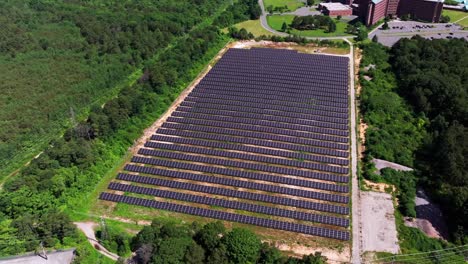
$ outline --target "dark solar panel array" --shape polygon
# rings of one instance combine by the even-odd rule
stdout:
[[[345,215],[349,214],[349,208],[344,206],[322,203],[313,202],[302,199],[295,199],[270,195],[235,190],[217,187],[185,183],[185,185],[179,185],[179,188],[189,190],[210,194],[227,196],[249,200],[282,205],[313,210]],[[128,171],[143,172],[149,174],[168,177],[176,179],[180,179],[196,181],[206,183],[213,183],[221,185],[244,188],[254,190],[266,191],[268,192],[294,195],[290,190],[296,190],[291,188],[259,183],[229,179],[212,176],[201,175],[168,170],[164,170],[131,165],[127,165]],[[117,179],[147,184],[158,185],[168,187],[173,187],[171,182],[157,178],[120,173]]]
[[[349,232],[330,229],[306,225],[274,220],[250,216],[219,211],[183,205],[157,201],[127,196],[118,195],[107,193],[100,193],[100,199],[109,201],[126,203],[129,204],[149,207],[164,210],[217,219],[254,225],[270,228],[294,232],[323,237],[342,240],[349,240],[350,236]]]
[[[173,137],[161,135],[156,135],[151,138],[156,141],[176,143],[187,145],[199,146],[206,147],[223,149],[228,150],[233,150],[245,152],[255,153],[267,155],[295,159],[301,161],[310,161],[333,164],[346,166],[350,163],[348,159],[342,159],[310,154],[288,151],[280,150],[276,150],[268,148],[264,148],[252,146],[248,146],[239,144],[235,144],[213,141],[195,139],[191,138]],[[160,146],[160,143],[149,141],[145,143],[145,147],[156,148]],[[174,144],[163,144],[166,145],[172,145],[179,146]]]
[[[208,109],[204,108],[192,107],[180,106],[175,110],[181,112],[191,112],[207,114],[237,117],[249,118],[261,120],[267,120],[280,122],[287,123],[293,123],[304,121],[303,125],[308,125],[310,120],[323,122],[327,122],[341,124],[348,124],[348,120],[331,117],[315,116],[311,116],[299,115],[294,119],[287,117],[272,115],[275,113],[263,114],[259,114],[252,112],[243,112],[230,110],[230,111],[223,110],[217,109]],[[342,140],[346,140],[346,138],[341,138]]]
[[[134,156],[131,160],[132,162],[150,165],[181,169],[186,170],[190,170],[203,172],[224,175],[237,177],[252,178],[262,178],[266,176],[277,177],[279,176],[272,176],[268,174],[265,174],[234,169],[228,168],[217,167],[205,165],[201,165],[190,163],[174,161],[170,160],[149,158],[138,156]],[[339,176],[331,174],[317,173],[315,172],[303,171],[303,174],[298,176],[313,178],[328,181],[341,182],[346,183],[350,180],[345,176]],[[275,173],[285,175],[287,168],[279,168],[275,169]]]
[[[283,209],[235,201],[221,199],[204,196],[188,194],[151,188],[130,185],[111,182],[108,187],[108,188],[112,190],[122,191],[154,196],[157,197],[165,198],[202,204],[246,211],[295,219],[320,223],[345,227],[349,227],[349,220],[347,219],[330,216],[306,213],[302,212]],[[177,182],[173,182],[173,188],[179,189],[183,188],[185,183]]]
[[[226,135],[222,135],[215,133],[207,133],[187,131],[167,129],[158,129],[156,133],[160,134],[202,139],[215,140],[215,141],[228,142],[260,146],[279,149],[290,150],[300,152],[305,152],[337,157],[348,158],[348,152],[324,148],[320,148],[306,145],[300,145],[278,142],[268,140],[258,139],[243,137],[238,137]]]
[[[106,193],[102,193],[100,199],[150,207],[159,209],[325,237],[345,240],[349,240],[349,232],[286,222],[183,205],[179,202],[188,202],[195,205],[207,205],[330,225],[340,229],[349,227],[349,218],[326,215],[325,213],[345,216],[349,214],[349,174],[348,59],[344,57],[300,54],[294,51],[263,49],[248,50],[230,49],[192,91],[172,114],[138,152],[141,156],[134,156],[123,170],[138,174],[120,173],[116,179],[137,184],[110,183],[109,189],[158,197],[173,200],[169,203]],[[164,187],[165,189],[144,187],[140,184]],[[298,211],[294,208],[313,210],[313,213]],[[188,195],[184,190],[199,193]],[[236,202],[229,198],[242,199]]]
[[[150,144],[155,148],[159,148],[169,150],[182,152],[187,153],[192,153],[215,156],[223,157],[228,158],[241,159],[250,161],[254,161],[271,164],[275,164],[294,167],[299,168],[303,168],[315,170],[319,170],[336,173],[347,174],[348,172],[348,168],[327,165],[307,162],[301,161],[269,157],[249,154],[212,149],[195,147],[189,146],[182,146],[173,144],[169,144],[157,143],[151,142],[154,144]],[[138,154],[146,155],[157,156],[157,153],[141,148]]]

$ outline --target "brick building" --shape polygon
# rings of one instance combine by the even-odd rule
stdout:
[[[411,19],[428,21],[429,22],[438,22],[442,12],[443,4],[443,0],[343,0],[353,8],[353,14],[362,18],[368,26],[372,25],[388,16],[396,16],[400,17],[408,15]]]
[[[321,12],[325,15],[332,16],[348,16],[352,15],[353,11],[351,7],[349,5],[345,5],[341,3],[334,2],[332,3],[320,3],[318,7]]]

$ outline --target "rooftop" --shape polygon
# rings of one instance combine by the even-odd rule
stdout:
[[[351,7],[347,5],[345,5],[341,3],[334,2],[332,3],[321,3],[319,4],[327,9],[327,10],[332,11],[336,11],[347,10],[351,9]]]

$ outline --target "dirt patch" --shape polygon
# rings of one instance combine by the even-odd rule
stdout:
[[[373,191],[385,193],[388,192],[385,190],[391,190],[391,192],[395,192],[396,191],[396,187],[393,185],[385,183],[377,183],[369,181],[365,179],[364,180],[365,185]]]
[[[411,218],[406,218],[403,220],[405,220],[404,224],[409,227],[417,228],[424,232],[427,236],[434,238],[441,239],[443,239],[442,235],[435,229],[431,222],[425,219]]]
[[[392,196],[390,194],[377,192],[361,192],[361,209],[362,229],[361,231],[362,247],[363,252],[368,251],[387,252],[395,254],[399,252],[399,246],[397,237],[397,233],[394,214],[394,208]]]
[[[316,252],[321,252],[322,255],[327,257],[328,259],[327,263],[333,264],[334,263],[346,263],[350,261],[351,254],[350,253],[350,248],[348,247],[341,249],[322,248],[318,247],[311,247],[303,245],[291,245],[278,243],[275,245],[279,250],[284,251],[290,252],[293,254],[291,255],[300,256],[312,254]]]
[[[231,47],[236,48],[249,49],[255,47],[272,48],[293,50],[297,50],[298,52],[312,54],[322,54],[340,56],[345,56],[349,53],[349,49],[338,48],[330,47],[322,47],[316,44],[312,43],[305,45],[300,45],[296,43],[292,42],[283,42],[261,41],[238,41]]]

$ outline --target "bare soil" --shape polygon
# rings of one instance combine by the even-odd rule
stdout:
[[[239,48],[248,49],[254,47],[274,48],[281,49],[297,50],[298,52],[312,54],[322,54],[340,56],[344,56],[348,54],[349,50],[341,48],[325,47],[321,47],[316,44],[312,43],[305,45],[300,45],[296,43],[292,42],[282,42],[262,41],[258,41],[260,42],[250,40],[248,41],[238,41],[232,48]]]
[[[391,194],[376,192],[361,192],[361,209],[362,227],[361,231],[363,252],[367,251],[386,252],[395,254],[400,251],[398,242],[396,226],[394,214],[394,206],[392,196]]]

